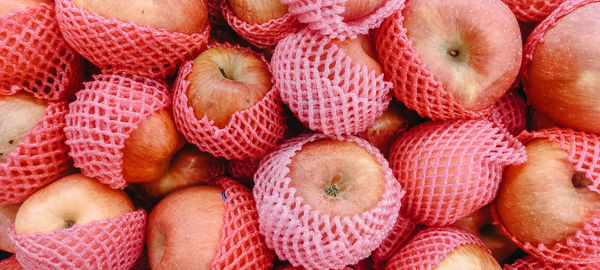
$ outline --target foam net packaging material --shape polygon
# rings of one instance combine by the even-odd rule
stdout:
[[[281,0],[282,3],[288,5],[288,12],[296,17],[299,22],[306,24],[308,28],[318,33],[319,35],[342,39],[349,38],[353,39],[360,35],[364,35],[368,34],[370,30],[379,27],[383,20],[399,8],[402,0],[388,0],[369,14],[356,20],[346,21],[342,15],[345,10],[345,4],[347,0]]]
[[[138,210],[114,218],[81,225],[76,225],[68,229],[58,229],[48,233],[16,234],[13,227],[9,228],[9,234],[15,245],[16,257],[20,264],[26,269],[121,269],[126,270],[130,269],[141,255],[145,242],[146,221],[147,217],[145,210]]]
[[[364,140],[351,136],[346,136],[337,139],[355,143],[372,154],[382,166],[386,179],[385,190],[381,199],[375,207],[359,215],[344,217],[334,216],[316,211],[303,202],[303,198],[295,195],[296,189],[290,185],[291,180],[287,175],[289,171],[288,167],[293,157],[305,144],[330,137],[322,134],[305,134],[286,141],[262,161],[259,169],[254,176],[255,184],[253,191],[259,215],[260,232],[265,236],[267,246],[275,251],[279,259],[288,261],[294,266],[300,266],[310,269],[338,269],[355,264],[367,257],[380,245],[395,224],[401,205],[400,201],[404,193],[388,166],[387,162],[377,149]]]
[[[391,258],[385,270],[433,269],[445,258],[448,253],[461,246],[466,245],[474,245],[490,253],[490,251],[483,243],[480,239],[469,233],[460,229],[451,227],[429,227],[418,232],[415,236],[411,238],[403,248]]]
[[[506,265],[502,268],[505,270],[593,270],[600,269],[600,263],[586,264],[562,264],[547,262],[536,258],[532,256],[528,256],[517,260],[513,263],[509,265]]]
[[[206,28],[202,33],[187,34],[167,31],[163,29],[158,29],[148,26],[140,26],[130,22],[122,22],[113,18],[106,18],[78,7],[70,0],[56,0],[56,10],[58,22],[63,35],[66,41],[83,56],[106,73],[114,73],[121,72],[154,78],[163,78],[175,72],[179,64],[194,57],[204,49],[207,43],[210,27]]]
[[[297,21],[296,17],[288,13],[284,16],[280,18],[270,20],[262,24],[250,24],[237,17],[231,8],[228,1],[221,1],[221,8],[223,17],[231,27],[233,29],[242,37],[253,45],[259,48],[265,48],[275,46],[278,42],[289,34],[299,31],[304,26]]]
[[[228,160],[235,159],[244,159],[262,155],[273,149],[283,137],[287,127],[285,114],[279,91],[274,83],[273,88],[259,101],[251,107],[234,113],[229,123],[223,128],[218,128],[206,116],[200,119],[196,118],[194,110],[189,104],[187,90],[191,83],[188,78],[192,70],[193,61],[189,61],[182,66],[173,87],[173,111],[176,125],[178,129],[190,143],[195,144],[201,151],[209,153],[217,157],[223,157]],[[214,43],[210,47],[228,46],[252,52],[250,50],[234,45]],[[268,65],[268,61],[261,55],[256,54]]]
[[[225,204],[226,211],[223,228],[221,234],[221,238],[216,255],[212,262],[211,269],[242,269],[246,270],[263,269],[272,269],[275,256],[268,248],[264,238],[259,231],[259,218],[255,201],[252,194],[251,190],[232,179],[227,177],[222,177],[216,181],[224,190]]]
[[[231,176],[243,184],[247,186],[253,186],[254,184],[253,176],[258,169],[262,158],[250,158],[248,159],[242,159],[244,160],[235,159],[231,160],[227,165],[227,169]]]
[[[526,0],[528,1],[520,0],[502,0],[511,10],[515,15],[518,20],[524,22],[539,22],[543,20],[553,11],[561,4],[567,0]]]
[[[506,128],[509,133],[514,136],[518,136],[526,128],[527,116],[527,110],[525,102],[522,96],[515,91],[509,91],[494,104],[487,118],[487,119],[500,125]]]
[[[43,116],[35,125],[33,129],[26,135],[25,140],[20,143],[14,151],[10,153],[6,162],[0,164],[0,204],[11,204],[20,203],[40,188],[56,180],[65,175],[71,166],[72,162],[68,154],[69,149],[65,143],[67,137],[62,129],[66,126],[65,117],[68,111],[67,102],[61,102],[55,103],[49,102]]]
[[[9,95],[21,90],[33,93],[37,98],[57,101],[69,98],[81,82],[83,75],[83,59],[67,43],[62,36],[55,15],[55,11],[52,5],[42,3],[35,7],[31,7],[24,10],[13,11],[12,13],[0,16],[0,95]]]
[[[221,9],[221,2],[223,2],[223,0],[205,0],[206,5],[208,10],[209,22],[211,26],[212,27],[216,26],[219,27],[227,25],[227,23],[224,18]]]
[[[162,82],[134,75],[120,74],[112,75],[95,75],[93,81],[84,83],[84,88],[76,94],[76,100],[69,105],[69,112],[66,116],[66,124],[65,131],[67,138],[66,144],[71,148],[70,154],[74,161],[74,165],[87,177],[94,178],[114,189],[123,189],[127,185],[122,172],[124,142],[141,122],[154,113],[168,107],[170,102],[167,86]]]
[[[405,243],[418,229],[418,225],[402,215],[399,215],[393,228],[385,239],[377,249],[373,252],[371,256],[372,260],[374,266],[379,266],[379,269],[383,269],[387,261],[402,248]]]
[[[274,77],[283,101],[288,105],[292,112],[304,125],[312,130],[333,136],[349,134],[356,134],[367,130],[387,108],[391,99],[389,92],[392,87],[391,83],[385,81],[382,74],[376,75],[375,71],[370,71],[366,66],[352,63],[352,59],[328,38],[317,34],[306,28],[297,33],[291,34],[277,45],[271,61]]]
[[[579,264],[600,263],[600,213],[586,221],[583,227],[573,234],[558,242],[551,246],[540,244],[535,245],[527,242],[521,242],[509,232],[507,228],[503,226],[502,219],[499,214],[496,206],[492,203],[491,212],[496,224],[505,235],[527,253],[548,262],[563,264],[575,263]],[[600,194],[600,138],[598,135],[566,129],[555,128],[551,128],[530,133],[526,132],[522,133],[518,138],[524,145],[538,139],[546,139],[560,144],[562,150],[568,153],[567,159],[574,167],[577,172],[582,172],[593,184],[587,187],[592,191]]]
[[[400,135],[395,142],[390,152],[389,161],[395,176],[407,193],[403,199],[402,214],[419,224],[442,226],[452,224],[457,220],[468,215],[491,202],[496,195],[502,176],[503,169],[506,165],[526,162],[526,153],[522,144],[502,128],[487,120],[449,120],[445,121],[423,123]]]
[[[0,261],[0,269],[7,270],[23,270],[23,268],[17,260],[15,255],[14,255],[9,258]]]

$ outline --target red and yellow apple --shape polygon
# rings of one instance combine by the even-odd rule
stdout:
[[[360,19],[371,13],[384,4],[387,0],[346,0],[344,4],[344,11],[341,15],[344,19],[344,21],[351,21]]]
[[[499,263],[485,250],[478,246],[469,244],[470,245],[463,245],[456,248],[446,255],[446,257],[440,261],[438,265],[433,269],[438,270],[484,270],[501,269]]]
[[[271,20],[281,18],[287,14],[287,5],[281,3],[281,0],[227,0],[235,15],[242,20],[250,24],[263,24]]]
[[[377,59],[377,53],[373,44],[371,40],[367,36],[361,35],[354,39],[348,39],[341,41],[336,39],[332,40],[332,44],[334,44],[344,52],[347,56],[351,58],[353,65],[363,65],[367,67],[369,71],[375,71],[375,74],[378,75],[383,74],[383,70],[380,64]],[[323,67],[319,66],[320,71],[323,71]],[[333,79],[332,77],[329,79]]]
[[[27,9],[25,8],[36,6],[42,3],[52,4],[50,3],[53,3],[49,0],[0,0],[0,15],[3,14],[8,14],[12,12],[13,11]]]

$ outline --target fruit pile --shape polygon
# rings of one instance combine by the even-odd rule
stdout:
[[[0,254],[0,269],[502,269],[592,269],[600,269],[600,0],[187,0],[183,1],[35,0],[0,0]]]

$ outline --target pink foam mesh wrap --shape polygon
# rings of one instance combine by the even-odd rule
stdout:
[[[487,120],[450,120],[446,121],[423,123],[400,135],[394,143],[390,152],[389,161],[395,176],[407,193],[403,200],[402,213],[414,221],[421,224],[442,226],[452,224],[457,220],[468,215],[491,202],[496,195],[501,180],[504,166],[511,164],[519,164],[526,161],[526,153],[523,145],[515,138],[502,128]]]
[[[233,159],[228,163],[227,169],[231,176],[243,184],[247,186],[253,186],[254,184],[253,176],[258,169],[262,159],[245,159],[241,160],[237,159]]]
[[[532,256],[528,256],[524,258],[516,260],[513,264],[503,266],[503,270],[595,270],[600,269],[600,263],[588,264],[562,264],[547,262],[538,259]]]
[[[71,160],[67,153],[69,149],[65,143],[66,139],[63,129],[65,126],[65,116],[68,111],[66,102],[59,102],[57,103],[48,103],[47,107],[42,118],[38,120],[33,129],[27,134],[25,139],[20,143],[14,151],[10,153],[6,162],[0,164],[0,204],[13,204],[22,202],[37,190],[51,182],[58,179],[66,174],[71,165]]]
[[[402,248],[405,243],[413,234],[417,229],[417,224],[411,221],[407,218],[402,216],[403,215],[399,215],[393,228],[381,244],[372,254],[372,260],[374,265],[383,265],[395,254]]]
[[[514,91],[509,91],[494,104],[487,118],[487,119],[500,125],[506,128],[507,131],[514,136],[518,136],[526,128],[527,116],[527,111],[525,102],[522,96]]]
[[[508,231],[503,225],[495,204],[492,204],[491,211],[492,216],[495,220],[494,224],[499,227],[504,234],[522,249],[529,254],[546,261],[562,264],[569,263],[585,264],[592,263],[600,263],[600,212],[595,216],[589,219],[581,229],[557,243],[551,246],[547,246],[543,244],[534,245],[527,242],[521,242]],[[525,132],[518,137],[524,145],[537,139],[546,139],[560,144],[562,150],[568,153],[567,160],[572,163],[576,171],[585,173],[586,177],[592,181],[592,185],[587,187],[592,191],[600,194],[600,138],[598,135],[566,129],[552,128],[531,133]]]
[[[282,39],[291,33],[299,31],[303,25],[299,23],[295,17],[289,13],[280,18],[271,20],[262,24],[250,24],[237,17],[231,8],[228,1],[221,1],[221,8],[223,16],[229,25],[242,37],[253,45],[259,48],[265,48],[274,46]]]
[[[481,240],[469,233],[463,230],[451,227],[429,227],[419,232],[412,238],[407,243],[401,250],[392,257],[385,269],[388,270],[405,270],[421,269],[426,270],[435,268],[446,256],[450,252],[459,247],[465,245],[475,245],[488,252],[491,253]]]
[[[566,0],[502,0],[511,10],[515,15],[518,20],[524,22],[538,22],[543,20],[554,10],[562,3]]]
[[[349,38],[353,39],[360,35],[367,35],[371,29],[379,27],[383,20],[399,8],[402,0],[388,0],[382,5],[364,17],[351,21],[345,21],[341,15],[344,13],[346,0],[281,0],[282,3],[288,5],[288,12],[296,17],[299,22],[307,24],[308,28],[318,33],[319,35],[342,39]]]
[[[82,225],[76,225],[68,229],[59,229],[45,233],[23,234],[16,234],[13,227],[9,228],[9,234],[15,244],[16,258],[25,269],[118,269],[129,270],[141,255],[145,243],[146,215],[145,210],[137,210],[112,219],[97,221]]]
[[[208,13],[209,22],[211,26],[211,27],[218,26],[218,27],[227,25],[227,23],[224,18],[222,13],[221,6],[221,2],[223,2],[223,0],[206,0],[204,1],[207,7]]]
[[[70,0],[56,0],[56,9],[58,22],[65,39],[71,46],[87,59],[107,73],[124,72],[132,74],[154,78],[163,78],[175,72],[179,64],[194,57],[202,51],[207,43],[210,27],[201,33],[187,34],[167,31],[163,29],[158,29],[148,26],[140,26],[130,22],[122,22],[113,18],[105,18],[95,13],[91,13],[78,7]]]
[[[455,101],[451,93],[446,90],[441,82],[437,80],[432,72],[428,70],[426,64],[419,59],[419,53],[412,47],[412,43],[407,36],[407,30],[404,26],[404,19],[402,12],[406,6],[403,0],[399,5],[400,9],[385,20],[379,29],[376,36],[376,46],[379,60],[382,65],[387,80],[392,81],[394,88],[394,96],[405,104],[408,108],[416,111],[419,115],[436,120],[459,119],[476,119],[485,117],[489,110],[471,111],[466,109]]]
[[[211,269],[244,269],[248,270],[263,269],[272,269],[275,257],[272,251],[268,249],[264,239],[259,230],[259,218],[255,201],[251,191],[246,187],[232,179],[223,177],[216,181],[224,190],[226,215],[225,215],[223,228],[221,232],[221,238],[216,255],[212,262]]]
[[[23,270],[23,268],[17,260],[15,255],[14,255],[9,258],[0,261],[0,269],[5,270]]]
[[[291,35],[281,41],[277,46],[271,61],[277,88],[280,89],[282,100],[287,104],[294,115],[308,128],[332,136],[337,136],[347,134],[356,134],[367,130],[387,108],[391,99],[389,92],[392,86],[389,82],[384,81],[383,74],[377,76],[375,71],[369,71],[365,65],[352,64],[352,59],[347,55],[327,37],[317,35],[305,28],[299,32]],[[324,71],[318,73],[319,68]]]
[[[10,14],[0,15],[0,95],[8,95],[13,94],[23,89],[34,94],[38,99],[63,100],[69,97],[82,80],[83,59],[66,43],[61,34],[55,15],[54,7],[44,3],[35,7],[31,7],[24,10],[14,11]]]
[[[85,176],[96,179],[114,189],[124,189],[127,184],[122,174],[123,152],[125,141],[143,120],[157,111],[167,108],[171,104],[166,85],[158,81],[134,75],[114,74],[116,75],[93,75],[94,81],[84,83],[84,88],[76,94],[77,99],[69,105],[69,112],[66,118],[66,128],[67,144],[71,149],[70,154],[74,161],[74,165],[79,168]]]
[[[394,177],[388,163],[378,150],[363,139],[351,136],[341,136],[339,140],[353,142],[366,150],[376,158],[382,166],[386,179],[385,190],[376,207],[359,215],[344,217],[332,216],[313,209],[308,205],[303,203],[303,198],[295,196],[296,189],[290,186],[291,179],[287,175],[289,171],[287,167],[295,153],[308,143],[330,137],[322,134],[305,134],[286,141],[264,159],[254,177],[255,185],[253,190],[259,214],[260,230],[265,237],[268,247],[275,250],[280,260],[288,260],[294,266],[300,266],[310,269],[340,269],[347,265],[352,265],[369,256],[381,243],[394,226],[399,212],[404,192]]]
[[[196,145],[201,151],[209,153],[217,157],[223,157],[228,160],[235,159],[244,159],[265,154],[276,146],[283,137],[287,126],[282,102],[278,90],[275,85],[258,103],[246,109],[234,113],[229,123],[223,128],[219,128],[213,125],[213,121],[209,120],[206,116],[201,119],[197,119],[193,109],[188,102],[187,91],[191,83],[188,78],[192,70],[193,61],[189,61],[182,66],[174,85],[173,96],[173,110],[176,126],[188,141]],[[251,50],[228,44],[212,44],[211,47],[228,46],[251,52]],[[269,65],[262,55],[258,55],[265,63]]]
[[[140,256],[133,265],[130,269],[131,270],[150,270],[150,264],[149,264],[147,248],[145,246]]]
[[[546,116],[542,113],[538,111],[531,107],[530,108],[530,131],[534,131],[551,128],[554,127],[561,127]]]

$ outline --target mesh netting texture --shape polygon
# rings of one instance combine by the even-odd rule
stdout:
[[[341,49],[327,38],[316,34],[305,28],[299,32],[288,36],[277,45],[271,63],[276,84],[281,93],[282,100],[287,104],[294,115],[308,128],[332,136],[338,136],[348,134],[356,134],[367,130],[387,108],[391,99],[389,92],[392,86],[389,82],[384,81],[383,74],[377,75],[374,70],[370,70],[364,65],[352,63],[352,59]]]
[[[66,102],[59,102],[57,103],[48,103],[47,107],[42,118],[38,120],[34,127],[26,136],[25,140],[20,143],[14,151],[10,153],[6,162],[0,164],[0,204],[9,204],[20,203],[36,191],[51,182],[58,179],[66,174],[72,163],[70,158],[67,154],[69,150],[65,143],[66,137],[63,129],[66,125],[64,120],[68,110]]]
[[[400,135],[392,147],[389,159],[394,174],[407,193],[403,199],[402,213],[414,221],[421,224],[442,226],[452,224],[457,220],[468,215],[491,202],[496,195],[501,180],[504,166],[511,164],[519,164],[526,161],[526,153],[523,145],[515,138],[502,128],[487,120],[449,120],[445,121],[423,123]]]
[[[37,98],[53,100],[64,100],[70,97],[77,86],[81,83],[83,72],[83,60],[66,42],[60,33],[53,6],[44,3],[39,5],[0,16],[0,95],[9,95],[23,89],[34,94]]]
[[[70,154],[74,161],[74,165],[79,168],[85,176],[96,179],[114,189],[124,189],[127,184],[123,176],[123,152],[125,141],[144,119],[156,112],[170,106],[170,100],[166,85],[158,81],[134,75],[116,74],[114,75],[94,75],[94,81],[84,83],[85,88],[79,91],[76,95],[77,99],[69,105],[69,112],[66,117],[66,126],[65,131],[67,138],[66,144],[71,148]]]
[[[288,34],[296,32],[302,28],[302,24],[299,23],[294,16],[289,13],[280,18],[271,20],[262,24],[250,24],[237,17],[231,8],[228,1],[221,1],[221,8],[223,16],[229,25],[242,37],[253,45],[259,48],[265,48],[275,46],[281,39],[285,38]]]
[[[529,112],[530,116],[529,131],[535,131],[552,128],[553,127],[561,127],[561,126],[555,123],[542,113],[536,110],[532,107],[531,106]]]
[[[217,180],[217,184],[221,186],[224,190],[226,214],[225,215],[223,228],[221,232],[221,238],[216,255],[212,262],[211,269],[245,269],[249,270],[258,269],[272,269],[275,257],[272,251],[268,249],[263,236],[259,233],[259,218],[254,198],[251,191],[246,187],[230,178],[224,177]]]
[[[122,22],[113,18],[105,18],[95,13],[91,13],[82,8],[78,8],[71,0],[56,0],[56,9],[58,22],[65,39],[70,45],[82,55],[105,72],[122,72],[155,78],[163,78],[175,72],[179,64],[194,57],[203,50],[207,42],[210,29],[209,25],[202,33],[187,34],[168,31],[147,26],[140,26],[130,22]]]
[[[212,27],[216,26],[219,27],[227,25],[227,23],[224,18],[222,13],[221,6],[221,2],[223,2],[223,0],[206,0],[204,1],[207,7],[208,11],[208,15],[209,23]]]
[[[566,0],[502,0],[511,10],[515,15],[518,20],[524,22],[538,22],[543,20],[562,3]]]
[[[493,106],[487,118],[487,119],[500,125],[506,128],[509,133],[514,136],[518,136],[526,128],[527,118],[527,110],[525,102],[522,96],[514,91],[509,91],[498,100]]]
[[[499,215],[496,206],[492,203],[491,212],[496,224],[505,235],[522,249],[529,254],[546,261],[560,264],[571,263],[581,264],[600,263],[600,212],[595,216],[587,220],[582,228],[573,234],[550,246],[542,244],[534,245],[527,242],[521,242],[509,232],[507,228],[503,226],[502,219]],[[562,150],[568,153],[567,159],[574,167],[576,171],[585,173],[586,178],[591,180],[592,184],[588,188],[594,192],[600,194],[600,137],[597,135],[565,129],[553,128],[530,133],[524,132],[518,138],[524,145],[537,139],[546,139],[560,144]]]
[[[475,236],[463,230],[451,227],[429,227],[418,232],[415,236],[411,238],[403,248],[391,258],[385,270],[396,270],[429,269],[433,269],[445,258],[448,253],[461,246],[466,245],[475,245],[490,253],[489,249]]]
[[[285,114],[279,91],[275,85],[263,98],[251,107],[234,113],[229,123],[223,128],[218,128],[205,116],[201,119],[197,119],[193,108],[189,105],[187,91],[191,83],[188,78],[192,70],[193,61],[189,61],[182,66],[173,87],[173,112],[177,128],[189,142],[195,144],[201,151],[209,153],[217,157],[223,157],[228,160],[235,159],[244,159],[262,155],[273,149],[283,137],[287,127]],[[234,45],[214,43],[210,47],[230,46],[250,52],[251,50]],[[255,53],[268,66],[268,61],[261,55]]]
[[[243,184],[247,186],[253,186],[254,184],[253,176],[258,169],[261,161],[263,157],[259,158],[252,158],[240,160],[238,159],[234,159],[229,162],[227,166],[227,169],[231,176]]]
[[[404,192],[389,168],[388,163],[378,150],[362,139],[351,136],[344,136],[337,139],[355,143],[373,155],[381,165],[386,178],[385,189],[380,200],[375,207],[361,214],[346,217],[332,216],[314,210],[303,202],[303,198],[295,195],[296,189],[290,185],[291,179],[287,176],[291,159],[305,144],[323,139],[330,138],[322,134],[306,134],[286,141],[264,159],[254,177],[255,185],[253,190],[259,215],[260,231],[265,236],[268,247],[273,249],[281,260],[288,260],[293,266],[300,266],[310,269],[340,269],[347,265],[352,265],[369,256],[381,243],[394,226],[401,206],[400,202]]]
[[[0,261],[0,269],[5,270],[22,270],[23,268],[17,260],[15,255],[14,255],[9,258]]]
[[[145,210],[138,210],[113,218],[81,225],[76,225],[68,229],[58,229],[48,233],[16,234],[13,227],[9,228],[9,234],[15,246],[15,252],[18,262],[26,269],[118,269],[129,270],[141,255],[145,243],[146,217]]]
[[[308,28],[318,33],[319,35],[342,39],[349,38],[355,38],[359,35],[367,35],[371,29],[379,27],[383,20],[399,8],[402,0],[387,0],[380,6],[365,16],[355,20],[349,21],[345,21],[342,15],[344,13],[346,0],[281,0],[282,3],[288,5],[288,12],[296,17],[299,22],[307,24]]]
[[[418,229],[417,224],[411,221],[407,218],[402,216],[403,215],[399,215],[394,226],[390,232],[377,249],[373,252],[371,257],[374,265],[383,265],[396,253],[402,248],[404,244]]]
[[[562,264],[547,262],[538,259],[532,256],[528,256],[517,260],[513,263],[509,265],[506,265],[502,268],[505,270],[595,270],[600,269],[600,263],[590,264]]]

